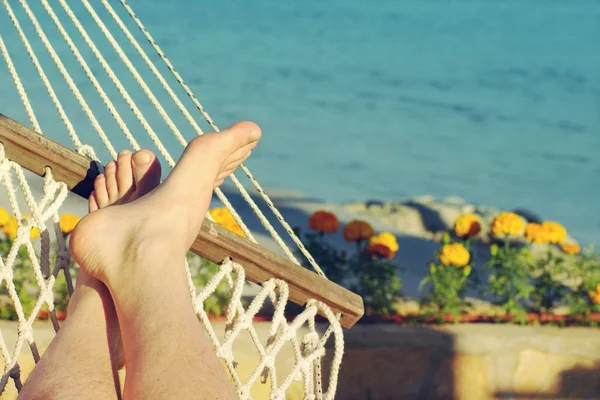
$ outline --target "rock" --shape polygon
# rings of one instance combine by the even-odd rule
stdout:
[[[381,206],[382,210],[387,213],[391,213],[393,212],[397,209],[397,205],[391,204],[392,203],[387,203]]]
[[[428,231],[433,232],[444,231],[452,228],[456,219],[462,214],[462,209],[459,207],[442,203],[434,203],[436,202],[427,204],[413,203],[410,205],[420,212],[423,224]]]
[[[369,205],[364,212],[367,215],[372,216],[376,218],[381,219],[388,216],[390,214],[389,210],[385,211],[387,210],[382,206],[378,205]]]
[[[475,213],[479,215],[481,217],[482,221],[488,224],[492,224],[491,223],[496,216],[500,213],[500,210],[494,208],[478,206],[479,207],[476,207]]]
[[[433,196],[427,195],[423,195],[413,198],[414,199],[408,201],[408,203],[412,203],[427,204],[431,203],[435,201],[435,199]]]
[[[452,206],[444,204],[440,204],[435,208],[444,224],[446,228],[444,229],[452,229],[456,220],[459,216],[463,214],[462,211],[462,207]]]
[[[415,209],[420,215],[423,225],[426,231],[435,232],[442,230],[446,228],[445,224],[436,210],[431,207],[433,203],[425,205],[425,204],[414,202],[409,202],[408,206]]]
[[[386,204],[382,201],[380,200],[376,200],[370,199],[372,200],[367,200],[365,203],[366,207],[368,208],[372,206],[383,206]]]
[[[472,214],[476,213],[476,206],[471,204],[467,204],[463,206],[461,210],[463,214]]]
[[[352,213],[361,213],[365,212],[366,208],[366,207],[365,203],[360,202],[356,203],[357,202],[353,203],[347,203],[343,204],[343,208],[349,212]]]
[[[418,210],[408,206],[396,206],[395,211],[385,217],[384,221],[398,229],[401,232],[418,236],[422,236],[426,231],[421,215]]]
[[[456,196],[448,196],[443,199],[443,203],[456,206],[461,206],[465,204],[465,200],[463,198]]]
[[[525,219],[528,222],[540,223],[544,221],[543,220],[542,218],[536,214],[525,209],[516,209],[512,211]]]

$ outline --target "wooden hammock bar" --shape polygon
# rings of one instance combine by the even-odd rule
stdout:
[[[308,299],[316,299],[328,305],[334,313],[341,313],[341,325],[346,328],[352,327],[362,316],[364,311],[362,298],[354,293],[248,240],[230,232],[217,224],[205,219],[202,227],[191,249],[195,253],[215,263],[219,263],[228,257],[244,266],[247,279],[255,283],[260,284],[273,277],[286,281],[289,287],[290,300],[300,305],[304,305]],[[43,176],[47,167],[51,168],[54,180],[65,183],[72,192],[87,199],[93,190],[93,182],[102,169],[96,162],[52,140],[5,116],[0,113],[0,141],[4,146],[7,158],[19,164],[36,175]]]

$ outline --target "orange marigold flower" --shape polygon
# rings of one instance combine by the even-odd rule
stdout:
[[[593,291],[589,291],[588,294],[591,301],[595,304],[600,304],[600,282],[599,285],[598,283]]]
[[[563,251],[567,254],[573,255],[578,254],[582,251],[581,250],[580,246],[576,243],[565,243],[561,247]]]
[[[0,227],[2,227],[9,221],[11,217],[9,213],[6,209],[0,207]]]
[[[321,233],[334,233],[338,231],[339,227],[339,222],[337,218],[333,213],[323,210],[319,210],[312,214],[309,219],[308,223],[310,228],[315,231]]]
[[[381,257],[390,259],[394,257],[394,252],[389,248],[385,245],[381,244],[374,243],[376,244],[369,244],[369,245],[366,250],[368,254]]]
[[[355,242],[363,240],[367,240],[371,238],[374,234],[373,229],[370,224],[365,221],[361,220],[352,220],[345,225],[343,232],[343,236],[346,241],[351,242]]]
[[[246,237],[242,229],[229,211],[226,207],[220,207],[210,210],[209,209],[209,213],[216,223],[228,230],[236,234],[241,237]]]
[[[523,219],[515,213],[511,212],[502,212],[493,220],[491,230],[494,236],[500,236],[506,236],[504,235],[516,236],[520,235],[523,231],[525,226]]]
[[[446,266],[450,266],[465,267],[469,264],[470,259],[470,255],[467,249],[460,243],[455,243],[451,244],[447,244],[443,246],[439,254],[439,258],[442,264]]]
[[[561,244],[565,242],[567,237],[567,231],[560,223],[552,221],[542,222],[542,227],[547,231],[548,237],[549,242],[555,244]]]
[[[455,222],[454,228],[455,234],[459,237],[473,237],[477,235],[481,230],[481,225],[480,220],[478,216],[473,214],[464,214],[459,216]]]
[[[369,241],[369,245],[373,245],[377,244],[384,245],[394,253],[398,251],[399,247],[396,237],[392,233],[388,232],[383,232],[378,235],[371,237]]]
[[[72,232],[75,228],[75,226],[79,223],[80,219],[79,217],[73,214],[68,213],[61,216],[59,222],[59,226],[61,230],[64,234],[68,234]]]
[[[525,230],[525,238],[531,242],[538,244],[545,244],[549,243],[549,238],[548,231],[541,224],[535,223],[527,223]]]

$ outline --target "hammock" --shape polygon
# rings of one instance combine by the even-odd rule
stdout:
[[[170,168],[176,164],[167,146],[188,144],[182,132],[203,133],[196,118],[198,111],[214,132],[218,128],[125,0],[118,0],[122,8],[119,12],[106,0],[100,0],[102,8],[100,13],[86,0],[82,0],[75,12],[66,0],[36,2],[34,9],[24,0],[14,1],[2,0],[7,15],[0,14],[0,51],[28,116],[31,129],[0,114],[0,179],[18,223],[18,230],[11,247],[0,259],[0,287],[7,291],[16,311],[18,332],[16,343],[9,349],[4,333],[0,330],[0,354],[4,362],[0,386],[1,395],[11,379],[18,391],[23,383],[18,360],[27,344],[36,363],[40,359],[33,323],[42,307],[48,307],[55,332],[61,327],[54,306],[54,285],[59,274],[64,274],[69,294],[73,291],[70,256],[58,224],[60,208],[69,195],[89,196],[94,178],[102,170],[100,157],[116,159],[115,138],[134,150],[140,150],[140,142],[151,143]],[[286,259],[261,247],[225,194],[219,188],[214,192],[242,228],[247,240],[218,226],[208,214],[191,251],[219,265],[219,271],[198,292],[188,273],[190,292],[200,322],[206,329],[217,353],[228,370],[241,398],[252,398],[251,389],[256,382],[270,380],[272,399],[283,399],[293,382],[300,381],[306,399],[334,398],[343,351],[343,328],[352,327],[363,314],[362,298],[329,281],[248,169],[242,165],[241,170],[298,249],[291,250],[235,175],[230,178],[241,196],[279,246]],[[14,282],[15,264],[20,250],[25,249],[38,289],[33,310],[26,315]],[[224,338],[219,340],[203,304],[223,281],[229,286],[232,296],[227,308]],[[51,102],[42,103],[44,112],[54,108],[64,125],[74,149],[63,146],[66,136],[54,126],[46,131],[41,126],[27,91],[41,83]],[[260,357],[245,380],[237,373],[233,345],[242,334],[249,334]],[[267,339],[260,338],[252,324],[253,318],[268,300],[274,305]],[[294,366],[285,376],[278,376],[276,368],[277,358],[284,346],[293,346]],[[40,81],[23,81],[20,75],[26,52]],[[246,280],[260,284],[260,289],[248,305],[241,300]],[[43,177],[43,194],[36,197],[30,186],[31,176],[23,168]],[[289,322],[284,314],[288,300],[303,306],[302,311]],[[54,47],[66,45],[81,68],[68,68],[67,52]],[[109,63],[102,50],[111,47],[121,62]],[[299,251],[316,272],[303,268],[296,255]],[[57,32],[65,42],[53,43],[47,36],[49,31]],[[90,98],[101,98],[106,110],[90,106]],[[38,244],[29,237],[32,228],[38,228],[41,234]],[[73,101],[66,88],[72,93],[81,110],[62,105]],[[121,133],[108,134],[107,123],[116,124]],[[82,17],[94,28],[95,36],[79,21]],[[173,137],[163,138],[156,133],[158,129],[171,132]],[[63,79],[51,75],[55,66]],[[90,125],[98,136],[80,134],[90,131]],[[135,35],[146,38],[147,43],[140,44]],[[44,90],[37,90],[34,99],[38,100]],[[131,88],[130,73],[138,87]],[[114,122],[97,114],[107,115],[107,109]],[[146,133],[134,137],[132,130]],[[26,205],[17,199],[20,191]],[[57,16],[58,2],[63,21]],[[81,69],[89,82],[83,82]],[[157,99],[157,90],[165,97]],[[41,134],[54,134],[53,139]]]

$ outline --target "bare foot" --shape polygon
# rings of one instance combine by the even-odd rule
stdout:
[[[123,204],[134,200],[146,194],[159,185],[161,174],[160,164],[154,154],[146,150],[142,150],[133,155],[130,151],[123,151],[119,154],[116,162],[112,161],[107,164],[104,174],[98,176],[94,183],[95,190],[89,198],[89,209],[90,213],[114,204]],[[119,369],[123,367],[125,363],[123,355],[119,325],[112,299],[105,285],[97,279],[93,278],[82,268],[77,276],[77,289],[74,293],[68,305],[68,315],[75,314],[78,309],[83,309],[87,312],[93,312],[92,308],[97,308],[97,297],[100,296],[103,306],[108,338],[110,344],[111,358]]]
[[[79,398],[83,392],[90,398],[107,399],[120,399],[121,385],[117,370],[123,367],[125,360],[121,331],[114,302],[106,286],[98,280],[90,277],[83,268],[77,278],[77,287],[69,302],[67,319],[26,382],[19,398],[43,399],[58,398],[62,399]],[[141,151],[132,156],[131,152],[121,152],[117,161],[107,164],[106,174],[99,177],[95,183],[95,192],[89,199],[90,213],[113,204],[122,204],[136,199],[146,194],[160,183],[160,166],[154,155],[147,151]]]
[[[90,209],[98,209],[81,220],[72,234],[70,248],[74,259],[89,275],[102,281],[111,289],[111,281],[132,278],[141,271],[130,271],[126,265],[140,265],[140,260],[151,256],[172,257],[174,252],[185,254],[198,234],[211,199],[213,189],[221,184],[249,155],[260,139],[261,133],[258,125],[248,122],[237,123],[223,132],[206,134],[193,139],[188,145],[176,166],[165,181],[150,193],[140,196],[129,182],[119,186],[119,182],[126,182],[126,173],[119,181],[119,168],[108,164],[104,178],[98,178],[96,190],[90,201]],[[112,174],[117,176],[116,185],[108,183]],[[103,185],[102,179],[106,180],[106,192],[97,189]],[[112,207],[102,208],[104,204],[112,204]]]

